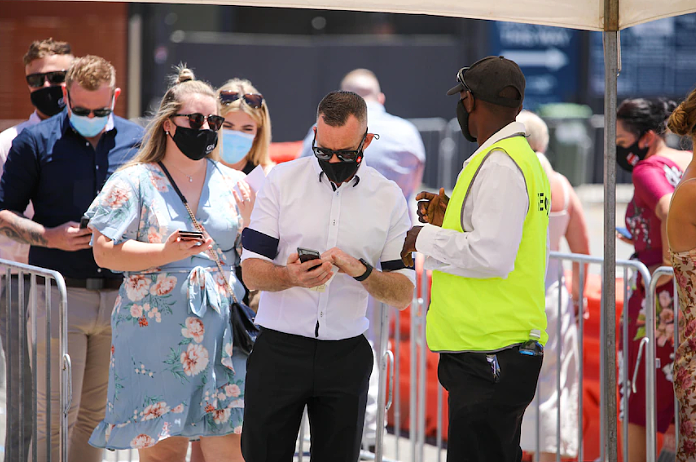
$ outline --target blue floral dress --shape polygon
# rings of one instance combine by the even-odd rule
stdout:
[[[190,258],[145,271],[126,272],[111,316],[112,340],[106,416],[94,431],[90,440],[90,445],[112,449],[147,448],[170,436],[215,436],[241,432],[243,414],[246,356],[233,349],[229,315],[230,300],[214,260],[204,252]],[[92,227],[118,244],[131,240],[161,244],[176,230],[195,230],[186,208],[157,164],[139,164],[116,172],[110,178],[87,212]],[[206,179],[195,216],[216,243],[214,248],[227,271],[239,263],[235,249],[242,222],[231,189],[245,175],[207,159]],[[244,289],[232,270],[226,274],[239,300],[243,297]]]

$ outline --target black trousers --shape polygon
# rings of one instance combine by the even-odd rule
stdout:
[[[520,354],[518,346],[498,352],[495,356],[500,369],[498,375],[494,374],[494,363],[489,362],[485,353],[441,353],[438,368],[439,381],[449,393],[449,429],[447,462],[520,462],[522,457],[520,445],[521,424],[524,412],[534,397],[543,356],[529,356]]]
[[[339,341],[324,341],[263,329],[247,362],[244,421],[241,442],[245,462],[292,462],[303,410],[307,405],[311,434],[311,462],[356,462],[359,457],[369,380],[373,363],[372,349],[363,335]]]

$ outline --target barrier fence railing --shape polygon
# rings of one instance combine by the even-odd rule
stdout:
[[[58,272],[37,267],[0,259],[5,308],[4,306],[5,329],[0,334],[5,336],[7,370],[6,383],[6,417],[5,430],[9,435],[9,444],[5,449],[5,460],[27,460],[29,455],[24,453],[25,427],[24,403],[30,398],[33,418],[30,452],[32,461],[36,462],[40,451],[45,449],[47,462],[51,462],[51,389],[55,385],[52,375],[52,360],[60,360],[59,402],[60,462],[68,461],[68,413],[71,402],[71,364],[67,349],[67,293],[64,279]],[[45,386],[46,390],[45,411],[45,448],[38,448],[39,427],[38,422],[38,366],[45,367]],[[43,309],[45,313],[45,334],[45,366],[38,363],[38,337],[44,333],[38,330],[39,309],[38,288],[37,278],[43,279],[44,291]],[[57,334],[51,330],[54,315],[58,315],[58,351],[52,351],[52,340]],[[51,284],[56,286],[60,295],[57,312],[52,311]],[[25,367],[31,366],[31,383],[25,383]],[[24,345],[31,345],[30,352],[31,358],[27,358]],[[32,319],[28,330],[27,324],[28,318]],[[15,355],[19,370],[15,370]],[[53,359],[52,355],[57,353],[57,358]],[[16,286],[17,294],[13,294]]]

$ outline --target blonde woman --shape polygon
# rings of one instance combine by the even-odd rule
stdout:
[[[99,266],[125,273],[125,277],[111,316],[112,340],[106,417],[93,432],[90,444],[110,449],[137,448],[141,462],[185,461],[189,439],[200,438],[202,451],[210,461],[241,461],[239,437],[242,427],[246,358],[233,347],[229,315],[232,287],[236,297],[240,299],[245,291],[231,270],[239,263],[234,249],[237,236],[250,212],[248,197],[233,196],[232,188],[244,175],[213,160],[223,118],[218,115],[217,96],[209,85],[195,80],[191,71],[185,68],[180,71],[176,83],[168,90],[148,131],[143,147],[134,160],[111,177],[88,211],[93,237],[94,256]],[[203,230],[202,239],[190,235]]]
[[[231,79],[218,89],[218,95],[220,107],[220,113],[225,119],[222,132],[221,161],[227,166],[243,172],[247,175],[260,164],[266,173],[274,165],[269,156],[269,150],[271,139],[271,123],[268,109],[265,99],[248,80],[238,79]]]

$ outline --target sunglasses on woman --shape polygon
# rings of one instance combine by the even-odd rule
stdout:
[[[84,117],[88,117],[92,112],[95,117],[106,117],[112,114],[113,109],[109,107],[100,108],[96,109],[90,109],[78,106],[73,106],[69,91],[68,91],[68,99],[72,113],[78,116]]]
[[[314,154],[319,160],[328,161],[335,155],[342,161],[355,162],[357,161],[358,157],[362,156],[363,146],[368,132],[366,131],[357,150],[336,150],[336,151],[326,148],[315,146],[316,134],[312,143],[312,149]]]
[[[30,74],[26,76],[26,80],[29,86],[33,88],[38,88],[43,86],[46,79],[52,85],[56,85],[64,83],[65,81],[67,70],[61,70],[59,71],[54,71],[42,73],[36,73]]]
[[[201,129],[206,119],[211,130],[217,131],[221,128],[223,124],[225,119],[220,116],[212,114],[206,116],[201,113],[196,113],[184,114],[178,113],[173,115],[176,117],[187,117],[191,128],[195,130]]]
[[[227,90],[225,91],[221,91],[219,96],[220,102],[224,105],[228,105],[240,99],[241,99],[249,106],[255,109],[261,108],[264,100],[262,94],[255,94],[249,93],[245,94],[235,91]]]

